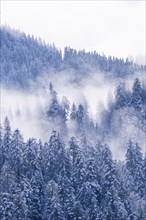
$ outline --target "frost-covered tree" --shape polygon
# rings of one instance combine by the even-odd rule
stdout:
[[[29,84],[28,80],[32,80],[36,79],[39,74],[47,71],[51,74],[54,69],[58,69],[62,62],[62,58],[61,51],[57,49],[54,45],[47,45],[44,43],[42,44],[40,40],[36,39],[31,35],[26,36],[26,34],[19,31],[13,30],[8,27],[2,27],[0,31],[1,41],[1,49],[2,53],[1,60],[1,79],[3,84],[7,86],[11,86],[15,85],[16,88],[27,88]]]
[[[60,127],[60,129],[64,130],[65,128],[65,123],[67,119],[67,116],[68,110],[65,105],[62,106],[59,102],[57,97],[57,93],[54,89],[52,84],[50,82],[50,98],[51,98],[50,100],[50,104],[47,111],[47,117],[50,121],[51,122]]]
[[[145,190],[144,176],[143,167],[143,160],[142,156],[141,149],[138,144],[137,142],[135,146],[130,140],[127,150],[126,155],[126,166],[132,177],[134,182],[133,187],[131,184],[131,190],[135,191],[137,193],[141,196],[144,196]]]
[[[31,219],[34,220],[41,220],[42,218],[43,211],[43,207],[44,203],[43,205],[44,188],[44,184],[42,176],[40,172],[38,172],[34,174],[30,181],[31,189],[32,189],[32,193],[30,199],[31,199],[30,203],[31,215]]]
[[[76,120],[77,118],[77,109],[75,104],[73,102],[71,110],[70,117],[72,120]]]
[[[86,170],[85,179],[83,183],[81,188],[80,188],[78,197],[84,210],[89,219],[101,219],[101,212],[99,206],[100,201],[100,197],[101,189],[98,180],[98,172],[94,159],[88,159],[87,161],[87,165]]]
[[[13,193],[17,185],[17,178],[14,171],[13,172],[13,168],[10,165],[8,161],[5,161],[4,165],[2,167],[0,177],[0,183],[1,181],[0,190],[1,192],[12,193]]]
[[[31,179],[39,169],[39,161],[37,155],[38,146],[35,139],[34,138],[30,138],[25,145],[25,149],[22,155],[22,174],[26,175],[27,177],[27,178]]]
[[[0,205],[0,219],[3,220],[13,220],[17,219],[16,212],[17,207],[16,206],[13,201],[13,196],[9,193],[3,193],[1,194]]]
[[[26,176],[23,176],[21,181],[20,188],[21,186],[21,191],[19,195],[19,200],[17,204],[20,212],[19,217],[20,215],[19,219],[22,220],[31,220],[32,212],[31,207],[32,209],[31,205],[32,207],[32,202],[33,190],[31,186],[30,181]]]
[[[59,133],[55,131],[53,131],[49,141],[47,152],[48,153],[47,156],[45,163],[45,169],[49,170],[48,171],[48,175],[50,175],[46,178],[49,180],[53,180],[57,182],[59,177],[60,172],[64,165],[64,162],[67,162],[66,154],[65,151],[64,144],[61,139]],[[46,146],[47,148],[47,145]]]
[[[76,195],[77,195],[82,186],[85,179],[85,164],[81,149],[80,149],[76,140],[73,136],[69,142],[69,148],[71,160],[72,166],[72,175],[73,187]]]
[[[143,106],[143,98],[142,96],[143,92],[140,80],[137,78],[136,78],[133,85],[132,92],[131,105],[137,110],[142,110]]]
[[[46,190],[46,200],[45,205],[44,218],[42,219],[47,220],[65,220],[65,218],[62,207],[61,206],[58,194],[58,187],[57,183],[53,180],[50,180],[48,184]]]
[[[44,144],[40,141],[37,143],[36,139],[31,138],[27,141],[24,141],[20,132],[17,128],[12,135],[8,118],[5,123],[5,131],[1,130],[0,143],[0,151],[3,158],[3,154],[6,159],[2,160],[0,172],[0,218],[3,220],[15,219],[22,220],[50,220],[54,219],[67,220],[87,219],[92,220],[114,219],[120,220],[131,219],[139,219],[144,220],[146,216],[145,207],[145,159],[142,154],[141,149],[138,144],[134,144],[131,140],[127,145],[126,160],[122,162],[115,161],[112,157],[112,153],[104,141],[100,141],[94,146],[89,134],[85,128],[78,133],[79,143],[75,137],[72,137],[67,146],[57,131],[53,131],[48,142]],[[4,149],[5,145],[9,147]]]
[[[77,112],[77,121],[79,126],[81,126],[83,123],[84,112],[84,108],[82,104],[79,104]]]
[[[13,134],[11,143],[10,148],[11,155],[10,159],[10,163],[13,169],[15,170],[17,178],[19,179],[21,175],[22,163],[22,156],[24,149],[24,141],[22,136],[19,130],[18,129],[14,131],[14,134]]]
[[[129,105],[130,101],[130,94],[126,90],[125,86],[121,84],[121,85],[118,86],[115,97],[115,105],[117,109],[125,107]]]
[[[4,147],[3,142],[3,130],[1,126],[0,127],[0,173],[2,168],[2,167],[5,161]]]
[[[122,194],[124,194],[124,191],[120,183],[120,181],[118,177],[118,170],[115,163],[112,158],[112,154],[110,150],[107,146],[105,146],[102,151],[101,155],[103,160],[103,164],[102,166],[103,172],[101,178],[101,186],[102,190],[101,203],[101,209],[103,214],[103,218],[108,219],[112,218],[115,219],[120,219],[122,220],[127,219],[131,212],[127,213],[127,209],[126,204],[122,197]],[[104,194],[104,198],[103,196]]]
[[[3,143],[4,149],[5,159],[9,160],[11,154],[10,149],[12,137],[11,128],[10,123],[8,117],[6,117],[4,123],[4,132]]]
[[[79,145],[82,150],[84,159],[85,159],[85,161],[90,158],[93,158],[94,156],[95,150],[91,143],[91,140],[89,143],[87,136],[88,135],[89,135],[87,132],[85,133],[84,129],[80,135],[79,140]]]
[[[65,159],[58,178],[58,194],[60,201],[60,203],[62,207],[65,217],[65,219],[72,219],[73,213],[73,208],[75,199],[74,195],[74,191],[72,182],[71,169],[71,165],[69,160],[67,159]]]

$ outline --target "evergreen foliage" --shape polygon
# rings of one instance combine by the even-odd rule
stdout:
[[[90,117],[88,113],[88,106],[85,99],[83,103],[71,104],[65,96],[60,100],[57,93],[54,88],[51,82],[49,86],[49,91],[50,101],[45,109],[41,109],[41,114],[40,118],[45,120],[48,127],[52,132],[48,141],[44,143],[40,140],[38,141],[34,138],[24,139],[19,129],[12,131],[9,119],[6,116],[3,127],[0,126],[0,219],[3,220],[115,220],[146,220],[146,156],[144,157],[141,149],[143,146],[132,138],[129,141],[126,147],[125,161],[114,161],[110,146],[104,143],[112,137],[115,141],[118,134],[120,134],[120,141],[125,136],[121,135],[124,122],[130,131],[130,125],[145,131],[145,115],[146,95],[141,80],[137,77],[134,82],[131,90],[127,88],[126,83],[118,83],[115,93],[115,99],[107,105],[107,109],[101,112],[101,118],[98,122]],[[34,84],[38,77],[46,73],[48,78],[52,76],[59,77],[59,73],[65,71],[73,75],[73,83],[79,84],[81,79],[85,79],[93,72],[101,71],[104,77],[111,78],[118,82],[122,81],[126,82],[126,77],[139,72],[143,73],[145,67],[137,65],[127,59],[126,60],[102,56],[95,52],[77,51],[69,47],[65,47],[63,58],[61,51],[57,49],[54,45],[47,45],[39,39],[33,37],[13,30],[7,27],[2,27],[0,31],[0,39],[1,55],[0,59],[1,67],[1,84],[7,88],[13,87],[30,90],[30,83]],[[21,117],[22,113],[18,109],[17,116]]]
[[[1,152],[4,147],[4,154],[1,153],[1,157],[5,156],[5,161],[1,158],[0,189],[0,216],[2,220],[18,219],[21,220],[70,220],[77,219],[100,220],[104,219],[107,220],[112,219],[116,220],[135,219],[140,219],[144,220],[146,215],[145,210],[145,160],[138,144],[130,141],[127,147],[126,160],[121,164],[112,159],[112,154],[108,146],[99,142],[93,147],[88,145],[85,134],[83,134],[79,145],[76,137],[72,137],[66,146],[58,132],[53,131],[48,143],[43,144],[32,138],[25,142],[22,137],[18,129],[12,132],[9,120],[6,117],[4,129],[1,129]],[[136,207],[136,200],[139,207]]]
[[[7,87],[22,88],[28,89],[30,81],[35,81],[37,77],[45,73],[49,76],[54,75],[58,72],[63,71],[68,71],[72,70],[75,76],[75,82],[79,80],[83,77],[89,76],[92,71],[97,72],[100,70],[105,73],[105,76],[109,76],[118,77],[124,77],[130,74],[133,74],[139,71],[144,71],[144,67],[135,64],[127,59],[125,62],[123,59],[118,59],[114,57],[107,57],[103,55],[102,56],[95,52],[78,51],[69,47],[65,47],[64,52],[64,57],[62,57],[62,52],[53,45],[48,45],[33,36],[27,35],[25,33],[11,29],[10,27],[1,27],[0,32],[0,39],[1,55],[0,59],[1,67],[1,78],[2,84]]]

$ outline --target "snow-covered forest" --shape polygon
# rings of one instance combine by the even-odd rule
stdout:
[[[48,45],[42,40],[7,27],[2,27],[0,31],[1,62],[1,118],[0,141],[0,219],[5,220],[108,220],[144,220],[146,216],[146,166],[145,147],[146,105],[145,66],[138,65],[131,61],[109,56],[101,55],[95,52],[78,51],[69,47],[64,48],[64,53],[53,45]]]

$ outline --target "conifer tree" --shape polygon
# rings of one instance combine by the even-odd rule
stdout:
[[[10,158],[11,153],[10,150],[11,143],[12,137],[10,123],[8,117],[6,117],[4,123],[4,132],[3,143],[4,149],[5,159],[9,160]]]
[[[136,78],[133,85],[132,91],[133,91],[132,93],[131,104],[136,110],[141,111],[143,107],[143,102],[142,98],[143,100],[142,95],[143,93],[140,80],[137,78]]]

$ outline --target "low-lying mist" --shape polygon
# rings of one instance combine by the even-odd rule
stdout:
[[[54,89],[57,93],[58,98],[61,103],[62,98],[65,97],[69,100],[71,106],[74,102],[77,105],[81,103],[84,105],[85,102],[88,106],[88,112],[94,120],[98,119],[102,109],[107,107],[108,100],[109,96],[112,98],[115,87],[114,83],[109,82],[105,81],[101,74],[97,73],[93,75],[85,80],[82,80],[79,84],[73,81],[74,79],[71,74],[66,72],[62,72],[50,78],[46,75],[45,75],[37,80],[37,82],[31,85],[31,92],[17,90],[5,88],[1,88],[1,120],[2,122],[7,115],[11,122],[12,129],[19,128],[23,133],[25,139],[29,138],[30,136],[34,136],[37,138],[44,138],[42,133],[43,130],[42,118],[40,118],[40,112],[45,113],[50,100],[49,87],[50,81],[53,85]],[[43,123],[47,123],[46,120]],[[49,131],[49,124],[48,129]]]
[[[61,104],[63,97],[67,98],[70,104],[70,109],[73,103],[77,105],[81,104],[88,106],[88,113],[90,118],[96,123],[100,122],[100,117],[103,111],[107,109],[109,104],[114,98],[115,90],[120,81],[119,79],[107,79],[103,73],[99,72],[93,73],[81,80],[77,81],[75,79],[76,76],[71,72],[60,72],[50,77],[46,74],[38,78],[36,82],[31,83],[29,91],[25,91],[5,88],[3,86],[1,89],[1,125],[7,115],[11,123],[12,130],[19,128],[22,133],[25,140],[31,137],[33,137],[47,141],[52,130],[56,129],[55,125],[53,126],[47,119],[46,113],[50,102],[49,84],[51,82],[57,94],[58,99]],[[119,158],[122,157],[123,150],[118,149],[118,142],[124,144],[124,141],[121,140],[122,136],[118,136],[115,140],[115,145],[114,143],[114,139],[107,139],[111,145],[112,150],[115,156]],[[133,76],[126,81],[128,87],[131,89],[135,76]]]

